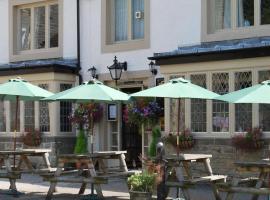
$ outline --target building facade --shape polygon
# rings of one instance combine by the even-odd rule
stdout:
[[[171,51],[167,52],[156,53],[151,59],[155,60],[165,78],[166,81],[174,77],[183,77],[190,80],[194,83],[213,91],[221,95],[257,84],[270,79],[269,74],[270,67],[269,63],[270,35],[270,16],[269,1],[260,0],[260,1],[252,0],[240,1],[222,0],[210,1],[206,0],[201,2],[201,35],[200,44],[196,45],[189,45],[176,48]],[[257,160],[269,155],[269,118],[270,110],[268,105],[262,104],[229,104],[221,101],[191,100],[181,100],[182,114],[181,119],[182,129],[189,128],[192,132],[196,139],[197,143],[189,152],[196,152],[213,154],[214,169],[219,173],[231,174],[233,167],[233,162],[237,160]],[[254,127],[259,127],[263,130],[264,146],[260,151],[250,152],[239,151],[232,146],[232,137],[237,134],[244,133],[249,129]],[[176,131],[176,123],[175,102],[171,100],[166,100],[165,125],[165,132],[169,132]]]
[[[76,24],[76,2],[72,0],[41,1],[39,0],[4,0],[0,2],[0,13],[2,30],[0,37],[0,75],[1,83],[5,82],[12,78],[20,77],[34,84],[53,92],[58,92],[69,88],[79,83],[79,71],[77,57],[77,30],[69,24]],[[72,108],[70,103],[66,103],[24,102],[20,102],[19,115],[19,127],[17,137],[24,133],[38,129],[43,133],[43,147],[53,149],[53,155],[58,151],[66,151],[73,148],[75,137],[74,131],[69,121],[68,116]],[[1,128],[1,149],[12,149],[12,136],[14,131],[15,111],[15,103],[6,101],[0,103]]]
[[[0,82],[19,76],[33,83],[55,92],[62,91],[90,79],[88,69],[93,66],[97,69],[98,79],[111,86],[128,93],[132,93],[152,86],[175,77],[184,77],[201,86],[222,94],[250,86],[269,78],[270,74],[269,58],[270,32],[270,0],[173,0],[167,1],[157,0],[0,0],[0,16],[2,28],[0,35]],[[226,163],[230,169],[233,161],[244,155],[231,147],[231,136],[250,127],[261,126],[267,139],[269,130],[269,107],[265,105],[234,105],[216,101],[186,100],[182,102],[181,127],[191,129],[197,142],[191,152],[210,153],[214,155],[217,169]],[[40,129],[44,134],[44,146],[71,152],[77,134],[67,118],[73,106],[67,103],[28,103],[20,102],[20,133],[33,129]],[[107,119],[108,110],[104,108],[104,118],[95,128],[95,150],[128,150],[128,164],[133,166],[139,154],[147,150],[150,135],[139,135],[139,128],[125,123],[122,119],[123,104],[117,104],[117,117],[113,120]],[[1,122],[0,127],[2,147],[8,148],[13,130],[14,106],[11,102],[1,102],[0,109]],[[164,134],[176,131],[175,100],[165,100],[165,123]],[[127,71],[123,71],[121,79],[114,83],[107,67],[112,65],[115,55],[119,62],[127,62]],[[151,60],[155,60],[159,72],[155,75],[151,73],[148,65]],[[265,139],[265,148],[259,153],[252,154],[256,158],[265,156],[268,152],[268,141]]]

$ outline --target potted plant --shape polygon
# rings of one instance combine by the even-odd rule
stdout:
[[[262,148],[264,143],[262,139],[262,129],[258,127],[256,127],[252,129],[247,129],[246,133],[237,134],[232,137],[232,145],[238,149],[240,149],[246,151],[256,151]]]
[[[35,131],[30,131],[23,134],[21,137],[23,144],[30,147],[36,147],[40,146],[40,145],[42,141],[42,133],[38,130],[33,130]]]
[[[152,131],[152,140],[149,148],[149,152],[148,153],[150,157],[155,157],[156,155],[156,146],[160,137],[161,137],[161,132],[159,127],[155,127]]]
[[[190,129],[187,129],[187,128],[182,131],[180,136],[179,137],[179,148],[183,150],[184,149],[189,149],[193,147],[195,143],[195,141],[191,133]],[[177,144],[177,138],[176,134],[171,134],[171,133],[169,134],[163,138],[164,142],[171,145],[176,148]]]
[[[90,133],[91,131],[89,130],[93,130],[94,123],[98,122],[101,120],[103,113],[103,108],[100,104],[96,103],[81,103],[83,104],[79,104],[75,109],[74,108],[69,118],[71,122],[78,130],[78,134],[76,139],[76,143],[74,151],[74,153],[79,154],[84,154],[88,152],[87,143],[87,136],[86,132]],[[76,163],[77,168],[81,168],[83,163]]]
[[[155,182],[155,174],[141,173],[140,174],[136,174],[131,176],[128,178],[128,182],[130,197],[131,200],[151,200],[152,198],[152,193]]]
[[[158,124],[163,110],[156,101],[153,101],[148,99],[142,98],[143,99],[139,99],[131,104],[127,105],[129,106],[124,110],[123,115],[123,119],[127,122],[135,124],[139,126],[144,125],[146,125],[146,127],[152,127]]]

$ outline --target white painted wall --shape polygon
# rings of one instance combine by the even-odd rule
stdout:
[[[1,27],[0,34],[0,64],[7,63],[9,59],[9,27],[8,20],[8,0],[0,0],[0,23]]]
[[[77,58],[77,10],[76,6],[77,6],[76,0],[64,0],[63,11],[63,57],[66,58]]]
[[[134,51],[130,51],[113,53],[101,53],[101,0],[81,0],[81,37],[82,45],[81,43],[82,69],[82,73],[85,80],[89,80],[89,74],[86,73],[87,69],[93,65],[98,68],[98,73],[108,73],[107,66],[113,64],[113,57],[116,55],[119,61],[128,61],[128,71],[144,70],[148,68],[148,61],[147,57],[152,56],[154,52],[163,52],[175,50],[179,45],[195,44],[200,43],[201,27],[201,0],[172,0],[168,1],[160,0],[150,0],[150,36],[151,44],[149,49],[143,49]]]

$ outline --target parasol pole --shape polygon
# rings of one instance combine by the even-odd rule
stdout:
[[[178,98],[178,107],[177,122],[177,155],[178,157],[180,152],[179,143],[180,129],[180,98]]]
[[[94,123],[93,114],[91,111],[90,118],[90,143],[91,147],[90,151],[92,155],[94,152],[93,136],[94,132]],[[94,195],[94,185],[95,184],[91,183],[91,195]]]
[[[15,127],[14,134],[14,152],[16,149],[16,135],[18,123],[17,124],[18,118],[18,108],[19,100],[19,96],[16,96],[16,105],[15,118],[14,129]],[[15,154],[13,158],[13,164],[15,168]]]

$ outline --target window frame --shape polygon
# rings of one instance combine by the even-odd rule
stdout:
[[[132,39],[132,20],[130,8],[131,6],[131,0],[127,0],[129,1],[129,10],[128,17],[129,15],[128,32],[128,40],[124,41],[118,41],[116,42],[113,40],[114,36],[111,23],[113,3],[109,0],[101,0],[101,49],[102,53],[117,52],[134,50],[141,49],[146,49],[150,47],[150,4],[149,0],[145,0],[144,3],[144,38],[142,39]]]
[[[239,39],[244,38],[251,37],[270,36],[270,24],[261,25],[261,15],[260,17],[261,11],[260,7],[261,3],[261,0],[254,0],[254,25],[246,27],[237,27],[237,0],[231,0],[231,28],[215,30],[212,24],[213,22],[209,19],[213,19],[214,11],[214,4],[215,0],[202,0],[202,10],[201,25],[202,23],[201,30],[201,39],[203,42],[207,42],[223,40]]]
[[[19,61],[40,59],[57,58],[63,56],[63,0],[9,0],[9,29],[10,33],[12,33],[9,39],[10,52],[9,53],[10,61],[14,62]],[[21,50],[18,48],[19,40],[19,35],[18,30],[19,31],[19,9],[30,8],[31,10],[31,33],[33,33],[33,27],[34,23],[33,19],[34,9],[36,7],[40,7],[45,5],[45,48],[38,49],[34,49],[34,44],[33,40],[34,34],[31,34],[31,45],[30,50]],[[58,6],[58,47],[49,48],[49,6],[57,4]]]

